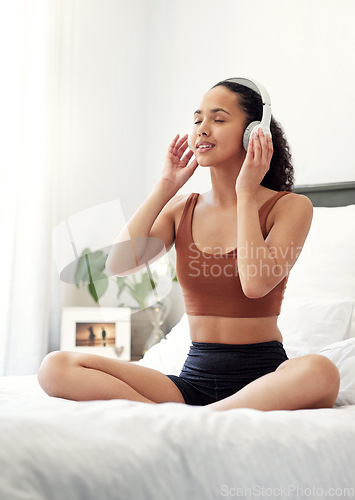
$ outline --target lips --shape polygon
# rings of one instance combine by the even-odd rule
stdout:
[[[201,142],[197,143],[197,150],[200,152],[206,152],[212,149],[215,145],[206,141]]]

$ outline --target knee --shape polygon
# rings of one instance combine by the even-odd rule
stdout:
[[[65,376],[68,372],[69,365],[72,363],[71,356],[72,353],[61,351],[54,351],[47,355],[42,362],[37,375],[38,381],[43,390],[50,396],[61,397],[61,389],[65,383]]]
[[[308,365],[306,369],[308,373],[308,380],[315,381],[320,398],[324,402],[324,406],[328,406],[332,407],[334,404],[338,394],[340,383],[340,375],[337,366],[325,356],[319,354],[316,354],[308,356]]]

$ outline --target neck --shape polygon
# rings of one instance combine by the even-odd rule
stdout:
[[[232,166],[226,166],[210,167],[210,172],[212,187],[211,193],[214,203],[223,206],[227,206],[236,203],[236,181],[240,171],[242,165],[236,166],[235,164]]]

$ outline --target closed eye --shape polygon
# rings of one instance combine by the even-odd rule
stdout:
[[[214,120],[214,122],[220,123],[224,123],[226,121],[224,120]],[[196,121],[195,120],[194,125],[199,124],[203,121]]]

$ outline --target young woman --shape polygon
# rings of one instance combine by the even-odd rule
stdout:
[[[245,407],[263,410],[289,410],[307,408],[333,407],[339,388],[339,374],[335,365],[324,356],[314,354],[288,360],[282,345],[282,336],[277,324],[287,277],[305,241],[312,220],[312,206],[308,198],[291,192],[293,173],[288,146],[281,128],[272,117],[270,126],[273,139],[260,128],[250,140],[246,151],[242,142],[245,128],[251,122],[262,118],[262,101],[259,94],[246,86],[223,80],[205,94],[195,115],[189,150],[187,136],[176,136],[169,147],[160,179],[151,194],[131,219],[117,241],[131,240],[162,241],[167,251],[176,243],[178,278],[183,290],[189,322],[192,345],[180,376],[167,376],[158,371],[131,363],[88,354],[55,352],[45,357],[38,375],[40,384],[49,395],[76,400],[125,399],[150,403],[177,402],[195,405],[206,405],[215,410]],[[210,169],[212,189],[203,194],[175,195],[193,174],[198,165]],[[107,268],[112,274],[125,273],[125,255],[120,245],[115,245],[107,261]],[[135,266],[152,257],[149,243],[135,250]]]

